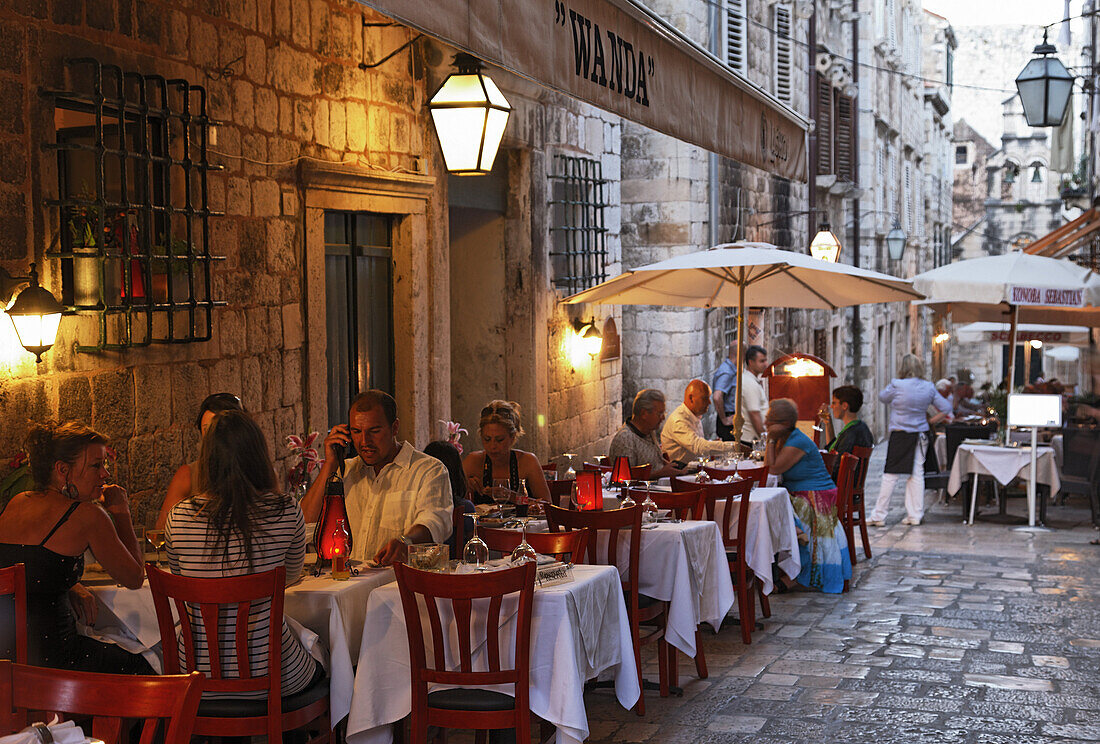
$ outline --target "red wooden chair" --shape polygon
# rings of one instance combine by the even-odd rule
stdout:
[[[747,645],[751,643],[751,633],[755,626],[755,599],[758,595],[766,618],[771,615],[762,587],[747,564],[745,551],[741,549],[745,542],[750,504],[749,496],[754,481],[747,478],[729,483],[712,483],[700,484],[703,488],[704,507],[706,518],[718,524],[726,551],[728,564],[734,581],[742,640]],[[716,517],[716,502],[724,499],[726,503],[720,522]],[[731,526],[735,503],[737,507],[738,518],[735,531]]]
[[[400,563],[394,566],[408,633],[412,691],[411,742],[420,743],[428,741],[428,726],[482,730],[489,729],[514,728],[516,742],[530,742],[529,666],[535,563],[528,562],[518,567],[484,574],[452,575],[418,571]],[[513,669],[502,668],[499,632],[503,597],[518,593],[514,663]],[[450,635],[450,627],[443,626],[438,605],[440,599],[450,601],[457,631],[459,671],[446,670],[444,639]],[[433,652],[433,665],[429,666],[425,650],[425,629],[418,597],[423,597]],[[486,649],[488,670],[472,672],[472,651],[483,644]],[[483,623],[474,621],[471,603],[476,599],[490,599]],[[514,696],[481,688],[503,684],[514,686]],[[431,683],[462,686],[457,688],[427,692]]]
[[[854,446],[851,453],[859,459],[859,467],[847,516],[846,532],[849,542],[850,557],[853,565],[855,564],[855,553],[853,541],[853,525],[858,525],[865,556],[868,560],[872,557],[867,529],[865,511],[865,483],[869,468],[869,462],[873,451],[873,447]]]
[[[540,465],[542,470],[543,470],[544,474],[553,474],[556,479],[557,473],[557,464],[552,462]]]
[[[857,481],[860,459],[850,454],[845,453],[840,456],[837,478],[837,512],[848,543],[850,556],[853,550],[853,529],[851,519],[853,490]],[[844,591],[848,590],[849,583],[846,579],[844,583]],[[851,560],[854,566],[854,559]]]
[[[831,474],[835,474],[839,458],[839,453],[835,451],[822,451],[821,456],[826,470]]]
[[[640,685],[643,689],[635,709],[638,715],[644,715],[644,680],[642,676],[641,646],[657,641],[658,647],[659,687],[661,698],[669,695],[668,659],[670,654],[665,637],[665,626],[667,619],[667,603],[641,594],[639,590],[639,576],[642,509],[638,506],[608,511],[572,511],[550,506],[547,510],[547,518],[551,531],[567,530],[589,530],[588,564],[616,565],[627,577],[622,583],[625,596]],[[616,559],[619,535],[620,530],[629,530],[629,545],[627,566],[618,566]],[[598,556],[597,532],[602,530],[609,534],[603,557]],[[641,627],[644,622],[648,633],[642,636]]]
[[[566,554],[573,563],[583,562],[590,534],[585,530],[575,530],[567,532],[528,532],[526,536],[527,542],[541,555],[553,556],[564,562]],[[507,555],[520,543],[522,536],[521,531],[486,528],[481,528],[478,533],[490,550]]]
[[[630,467],[631,477],[632,480],[649,480],[652,469],[651,465],[647,463],[642,465]]]
[[[91,729],[84,728],[84,733],[108,744],[121,744],[124,721],[129,719],[142,722],[139,744],[188,744],[193,732],[205,676],[197,672],[186,675],[151,676],[90,673],[31,666],[0,660],[0,735],[15,733],[35,721],[42,721],[41,712],[57,713],[64,718],[91,718]],[[164,721],[163,739],[157,735],[157,728]]]
[[[769,472],[769,468],[766,464],[755,468],[750,468],[740,469],[739,472],[742,478],[747,479],[754,480],[758,487],[765,487]]]
[[[605,465],[598,463],[585,462],[582,467],[583,470],[597,471],[603,473],[611,473],[613,468],[611,465]]]
[[[668,509],[680,520],[699,520],[703,518],[703,491],[701,487],[696,489],[672,492],[658,491],[650,491],[649,494],[660,509]],[[639,505],[646,498],[647,492],[641,489],[630,489],[630,495]]]
[[[547,482],[551,499],[553,505],[565,508],[570,508],[570,498],[575,479],[569,479],[567,480],[556,480]]]
[[[0,597],[12,596],[12,627],[14,634],[11,639],[14,660],[21,664],[26,664],[28,659],[27,612],[27,603],[25,573],[25,565],[21,563],[12,566],[0,569]]]
[[[195,726],[195,736],[267,736],[269,742],[279,742],[283,733],[315,724],[320,732],[310,742],[329,741],[331,733],[329,717],[329,691],[327,678],[285,699],[281,695],[281,665],[285,570],[282,566],[262,573],[220,578],[201,578],[177,576],[147,564],[147,574],[160,630],[165,672],[176,675],[180,668],[179,654],[173,652],[178,644],[170,602],[180,620],[186,669],[195,670],[200,662],[196,650],[196,631],[200,631],[205,639],[221,638],[221,643],[207,643],[207,660],[210,670],[204,690],[215,692],[263,691],[267,699],[208,699],[200,704]],[[247,622],[251,605],[270,601],[270,630],[268,640],[268,674],[253,676]],[[224,625],[235,626],[231,650],[227,655],[224,635],[218,631]],[[226,677],[229,659],[235,660],[238,676]]]

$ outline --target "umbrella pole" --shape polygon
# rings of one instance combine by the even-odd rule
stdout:
[[[1008,387],[1006,391],[1006,407],[1007,405],[1007,395],[1011,395],[1014,391],[1015,385],[1015,355],[1017,343],[1018,329],[1018,320],[1019,306],[1013,306],[1010,324],[1010,344],[1008,358],[1009,356],[1009,378]],[[1009,436],[1007,420],[1007,407],[1006,410],[1006,421],[1003,422],[1004,426],[1003,444],[1007,445]]]
[[[742,407],[742,393],[741,388],[743,372],[745,342],[744,337],[744,271],[742,268],[739,286],[739,304],[737,326],[737,337],[738,349],[737,356],[735,393],[736,397],[735,414],[733,422],[733,429],[734,441],[739,445],[741,438],[741,432],[743,424]]]

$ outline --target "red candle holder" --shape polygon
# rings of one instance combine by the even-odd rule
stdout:
[[[615,459],[612,471],[611,482],[615,485],[626,485],[631,479],[631,469],[628,458],[624,455],[620,455]]]
[[[602,495],[602,486],[601,473],[594,471],[581,471],[576,474],[577,503],[579,510],[602,510],[603,506]]]
[[[342,520],[345,525],[349,524],[342,481],[335,478],[327,484],[325,497],[314,537],[315,544],[319,558],[323,561],[331,561],[336,553],[337,541],[335,534],[339,524]],[[345,556],[350,554],[352,546],[352,538],[348,533],[346,543],[343,547]]]

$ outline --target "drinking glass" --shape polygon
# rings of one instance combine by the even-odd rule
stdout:
[[[646,497],[643,502],[643,519],[647,521],[657,521],[658,506],[652,498],[651,490],[647,481],[646,486]]]
[[[522,537],[521,541],[512,552],[510,559],[512,563],[517,563],[521,564],[530,561],[537,561],[537,553],[531,545],[526,540],[527,527],[530,517],[516,517],[522,524]]]
[[[564,480],[576,479],[576,472],[573,466],[573,458],[577,457],[576,453],[563,453],[562,457],[567,458],[567,468],[564,474]]]
[[[464,514],[465,517],[472,518],[473,525],[472,530],[472,536],[466,543],[464,547],[462,560],[465,565],[472,565],[478,570],[484,570],[484,565],[489,559],[489,550],[487,544],[477,535],[478,516],[476,512]]]
[[[632,488],[640,488],[644,485],[642,481],[632,481],[629,486],[625,486],[621,489],[620,498],[620,503],[619,508],[628,508],[636,506],[636,502],[632,497],[630,492]]]
[[[507,479],[494,479],[492,487],[490,491],[490,495],[493,500],[501,509],[503,515],[503,506],[510,501],[513,493],[510,489],[510,481]]]
[[[154,548],[156,555],[155,565],[160,568],[160,552],[165,545],[166,538],[163,530],[153,529],[145,531],[145,540]]]

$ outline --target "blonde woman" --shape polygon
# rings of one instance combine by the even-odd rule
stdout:
[[[951,405],[924,376],[924,364],[918,356],[908,354],[903,357],[899,371],[899,377],[891,381],[879,394],[879,400],[890,406],[888,446],[884,471],[877,500],[867,522],[871,526],[884,526],[894,488],[900,478],[906,475],[905,504],[907,515],[901,522],[908,525],[920,525],[924,514],[924,463],[930,440],[927,411],[932,405],[950,421]]]
[[[529,498],[545,501],[550,499],[549,490],[539,460],[534,454],[513,448],[523,432],[520,407],[517,403],[495,399],[482,409],[478,428],[484,450],[470,453],[463,459],[463,468],[473,500],[480,503],[490,502],[489,491],[495,480],[508,480],[510,490],[517,491],[521,481],[526,480]]]

